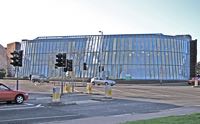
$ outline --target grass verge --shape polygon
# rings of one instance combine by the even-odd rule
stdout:
[[[200,113],[196,113],[196,114],[187,115],[179,116],[173,116],[158,118],[154,119],[144,120],[129,122],[123,123],[126,124],[200,124]]]

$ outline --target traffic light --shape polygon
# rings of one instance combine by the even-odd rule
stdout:
[[[64,72],[67,72],[67,67],[65,67],[64,70]]]
[[[101,66],[99,66],[99,72],[101,72]]]
[[[18,61],[19,59],[18,63],[18,66],[22,67],[23,54],[23,50],[20,50],[19,52],[19,56]]]
[[[57,64],[56,62],[55,67],[65,67],[66,65],[66,53],[58,53],[56,56],[56,60]]]
[[[66,53],[63,53],[62,56],[62,61],[63,67],[66,67]]]
[[[18,62],[18,53],[19,52],[15,51],[11,53],[12,57],[10,59],[12,60],[10,64],[14,66],[17,66]]]
[[[21,67],[22,66],[23,54],[23,50],[19,50],[21,51],[15,51],[11,53],[12,57],[10,59],[13,61],[9,64],[12,64],[14,66],[20,66]]]
[[[72,60],[68,60],[67,58],[67,71],[73,71],[73,61]]]
[[[59,52],[56,56],[56,62],[58,62],[54,65],[57,67],[62,67],[63,66],[62,61],[62,54],[60,53]]]
[[[83,63],[83,70],[87,70],[87,64],[85,63]]]
[[[63,58],[62,58],[64,70],[64,72],[67,72],[66,61],[66,53],[63,53]]]
[[[104,71],[104,66],[100,66],[102,67],[102,71]]]

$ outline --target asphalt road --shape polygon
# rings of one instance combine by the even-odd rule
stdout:
[[[179,106],[168,104],[158,103],[139,101],[120,99],[112,98],[114,99],[108,99],[101,95],[76,94],[63,95],[61,99],[62,102],[57,104],[52,104],[51,100],[51,96],[48,94],[39,94],[33,93],[35,94],[30,94],[30,100],[21,105],[12,104],[8,104],[0,103],[0,124],[17,123],[23,124],[38,123],[67,120],[83,118],[101,116],[106,116],[126,114],[152,113],[157,112],[168,109],[179,107]]]
[[[118,84],[112,87],[112,93],[113,99],[105,99],[105,86],[93,86],[92,91],[92,95],[85,94],[87,88],[80,85],[75,88],[76,93],[68,94],[62,96],[61,100],[61,104],[52,104],[51,96],[53,87],[60,87],[59,85],[49,84],[38,84],[36,85],[27,81],[20,81],[20,89],[30,93],[30,98],[27,102],[22,105],[0,103],[0,124],[15,123],[25,124],[36,123],[41,123],[59,121],[79,119],[94,117],[106,117],[130,114],[133,115],[153,113],[162,112],[166,110],[172,110],[173,108],[190,107],[196,107],[200,106],[200,88],[194,88],[184,83],[172,84]],[[15,87],[15,82],[7,80],[0,80],[2,82],[11,87]]]

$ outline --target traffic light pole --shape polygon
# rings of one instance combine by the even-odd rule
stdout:
[[[16,51],[16,50],[10,54],[13,56],[10,58],[12,61],[13,62],[9,63],[15,67],[15,73],[17,77],[16,86],[16,90],[20,89],[19,88],[18,77],[19,67],[22,67],[23,51],[24,50]]]
[[[58,53],[56,56],[56,62],[55,67],[61,67],[62,70],[60,71],[62,72],[61,75],[62,73],[61,85],[60,84],[61,88],[61,96],[63,93],[63,73],[65,70],[64,69],[66,66],[66,53]]]
[[[61,95],[63,95],[63,74],[64,70],[63,72],[64,68],[62,66],[62,75],[61,88]]]
[[[19,88],[18,75],[18,71],[19,67],[17,66],[15,67],[17,79],[16,84],[16,90],[20,89]]]

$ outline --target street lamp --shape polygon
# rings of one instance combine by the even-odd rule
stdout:
[[[99,32],[101,35],[101,41],[99,53],[99,78],[102,70],[102,64],[103,54],[102,56],[103,50],[103,31],[99,31]]]
[[[103,31],[99,31],[99,34],[100,32],[103,37]]]

